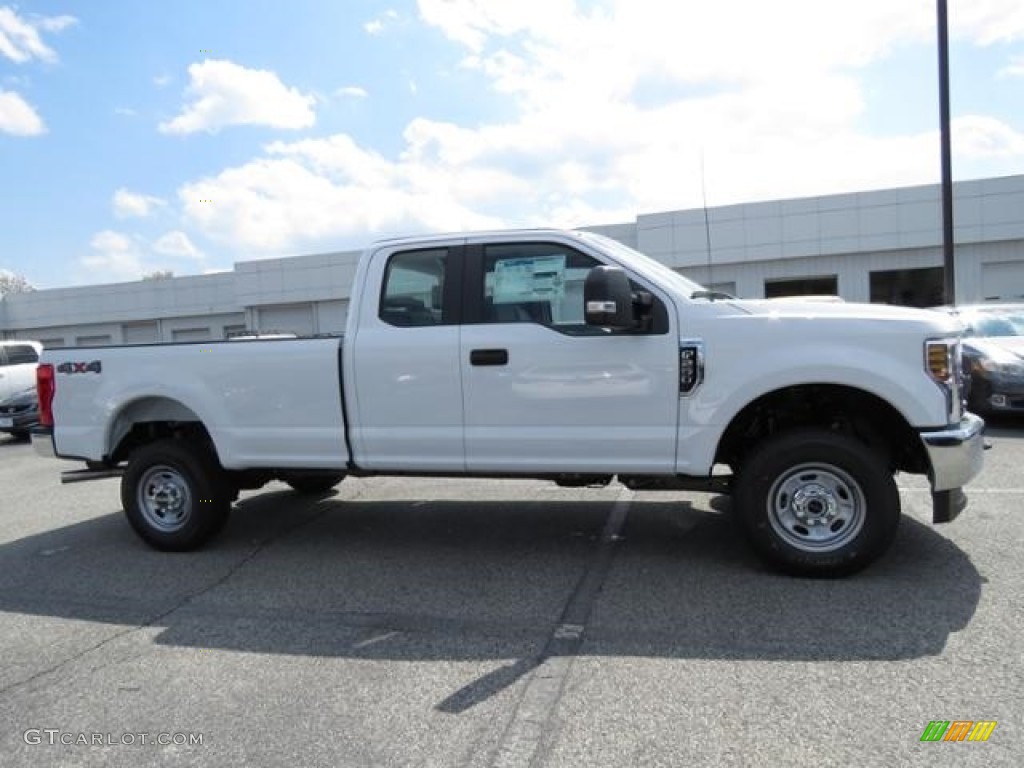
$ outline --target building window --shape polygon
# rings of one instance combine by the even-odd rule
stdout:
[[[838,295],[838,282],[836,274],[829,276],[807,277],[765,281],[765,298],[774,298],[790,296],[826,295],[831,296]]]
[[[870,302],[917,307],[929,307],[943,304],[943,269],[939,267],[896,270],[874,271],[870,273]]]
[[[80,336],[75,339],[76,346],[82,347],[93,346],[104,346],[112,344],[112,339],[111,335],[89,335],[87,336]]]
[[[172,340],[175,342],[198,342],[207,341],[212,338],[208,327],[194,328],[176,329],[172,331]]]

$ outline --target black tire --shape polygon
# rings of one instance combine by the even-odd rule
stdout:
[[[733,497],[737,520],[754,550],[771,566],[790,575],[818,577],[840,577],[855,573],[879,558],[893,542],[900,520],[900,500],[894,477],[883,458],[852,437],[819,429],[798,429],[769,439],[753,450],[737,475]]]
[[[142,447],[132,455],[121,481],[121,499],[128,521],[139,536],[154,548],[165,551],[186,551],[198,548],[223,528],[230,510],[230,494],[215,456],[206,448],[196,443],[173,439],[164,439]]]
[[[10,433],[13,439],[20,442],[28,441],[30,437],[30,431],[25,431],[17,430],[15,431],[11,431]]]
[[[323,494],[335,488],[345,477],[345,473],[327,474],[310,473],[306,474],[297,473],[286,475],[281,479],[295,491],[304,494]]]

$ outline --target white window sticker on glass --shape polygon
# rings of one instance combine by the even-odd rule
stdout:
[[[565,291],[566,258],[564,254],[541,257],[529,257],[497,260],[494,267],[493,304],[502,304],[539,301],[563,298]]]

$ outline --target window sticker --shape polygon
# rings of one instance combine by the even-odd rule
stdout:
[[[561,299],[565,293],[566,258],[564,254],[549,256],[497,260],[494,267],[493,304],[504,304]]]

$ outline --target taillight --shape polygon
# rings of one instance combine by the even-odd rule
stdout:
[[[37,368],[37,374],[36,378],[39,407],[39,421],[41,425],[50,427],[54,425],[52,409],[52,403],[55,392],[55,381],[54,368],[52,364],[40,364]]]

